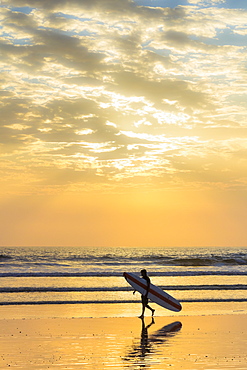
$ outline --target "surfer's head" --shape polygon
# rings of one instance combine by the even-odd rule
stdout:
[[[143,276],[147,276],[147,272],[146,269],[142,269],[141,272],[142,277]]]

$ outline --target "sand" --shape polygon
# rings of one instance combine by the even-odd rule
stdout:
[[[16,368],[21,369],[83,369],[87,370],[124,369],[148,369],[152,370],[165,369],[204,370],[247,369],[247,315],[240,312],[223,314],[158,316],[153,319],[146,317],[144,321],[135,317],[65,317],[65,313],[52,318],[44,314],[40,314],[40,310],[49,310],[50,314],[55,314],[54,307],[25,306],[21,308],[6,307],[1,309],[0,353],[0,369]],[[67,316],[69,310],[74,307],[66,307]]]

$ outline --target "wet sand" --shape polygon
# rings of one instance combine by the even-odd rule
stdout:
[[[15,307],[17,319],[13,317],[14,311],[12,307],[12,317],[2,314],[0,321],[1,328],[0,335],[0,369],[18,368],[23,369],[83,369],[87,370],[124,369],[148,369],[152,370],[165,369],[182,369],[187,370],[200,369],[207,370],[220,369],[247,369],[247,314],[240,313],[216,315],[160,316],[153,319],[146,317],[144,321],[136,317],[95,317],[87,318],[45,317],[39,314],[38,307],[25,306],[26,317],[21,317],[17,307]],[[9,307],[4,307],[6,314]],[[32,314],[27,315],[30,309]],[[50,306],[50,312],[54,309]]]

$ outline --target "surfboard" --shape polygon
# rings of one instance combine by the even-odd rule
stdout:
[[[152,284],[150,284],[150,286],[148,294],[148,298],[152,301],[169,310],[177,312],[181,311],[182,307],[179,301],[178,301],[173,297],[167,293],[165,292],[160,288]],[[147,286],[147,281],[146,283],[145,279],[141,278],[135,274],[131,273],[124,272],[123,276],[124,276],[127,282],[136,290],[143,295],[145,295]]]

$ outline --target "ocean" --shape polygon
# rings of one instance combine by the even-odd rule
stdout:
[[[140,302],[139,294],[132,295],[133,290],[123,278],[123,272],[132,272],[139,275],[141,269],[146,268],[153,284],[157,285],[179,300],[182,304],[187,303],[195,304],[204,303],[231,303],[246,305],[247,299],[247,248],[105,248],[65,247],[0,247],[0,306],[35,305],[55,304],[64,305],[68,304],[91,305],[120,303],[126,305]]]

